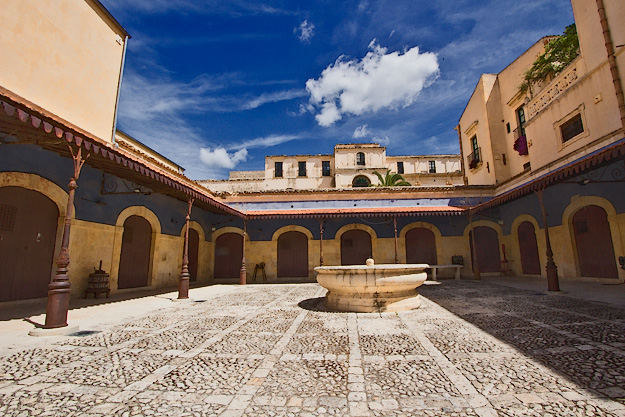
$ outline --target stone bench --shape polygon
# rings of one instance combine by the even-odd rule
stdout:
[[[455,268],[455,279],[458,280],[460,279],[460,271],[463,266],[464,265],[456,264],[449,264],[447,265],[429,265],[429,270],[430,268],[432,272],[431,276],[433,281],[437,281],[437,271],[438,269],[449,268]]]

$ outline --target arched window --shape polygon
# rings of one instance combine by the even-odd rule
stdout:
[[[362,152],[358,152],[356,155],[356,164],[359,165],[365,165],[365,154]]]
[[[367,177],[363,175],[359,175],[354,178],[352,184],[353,187],[369,187],[371,184],[371,182],[368,177]]]

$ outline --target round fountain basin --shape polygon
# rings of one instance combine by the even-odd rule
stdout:
[[[352,312],[394,312],[414,309],[419,307],[421,302],[417,289],[428,278],[425,269],[430,266],[426,264],[388,264],[374,265],[372,261],[368,259],[368,265],[340,266],[324,266],[315,268],[318,283],[327,289],[326,300],[326,306],[329,310]]]

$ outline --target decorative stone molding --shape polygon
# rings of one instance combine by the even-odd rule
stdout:
[[[578,73],[578,69],[576,63],[573,63],[568,67],[549,83],[549,85],[533,98],[527,105],[528,115],[528,119],[530,119],[537,115],[540,111],[547,107],[558,97],[572,86],[580,77]]]

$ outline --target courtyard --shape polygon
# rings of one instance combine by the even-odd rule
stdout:
[[[73,335],[36,338],[24,336],[18,314],[2,319],[4,339],[0,344],[0,414],[10,416],[172,416],[176,415],[237,417],[276,416],[625,416],[625,310],[618,306],[533,290],[506,287],[488,282],[446,280],[421,286],[422,308],[410,312],[370,314],[324,312],[322,300],[325,290],[316,284],[217,286],[192,289],[193,302],[172,303],[173,294],[123,300],[102,300],[70,310],[70,324],[80,322],[81,330]]]

